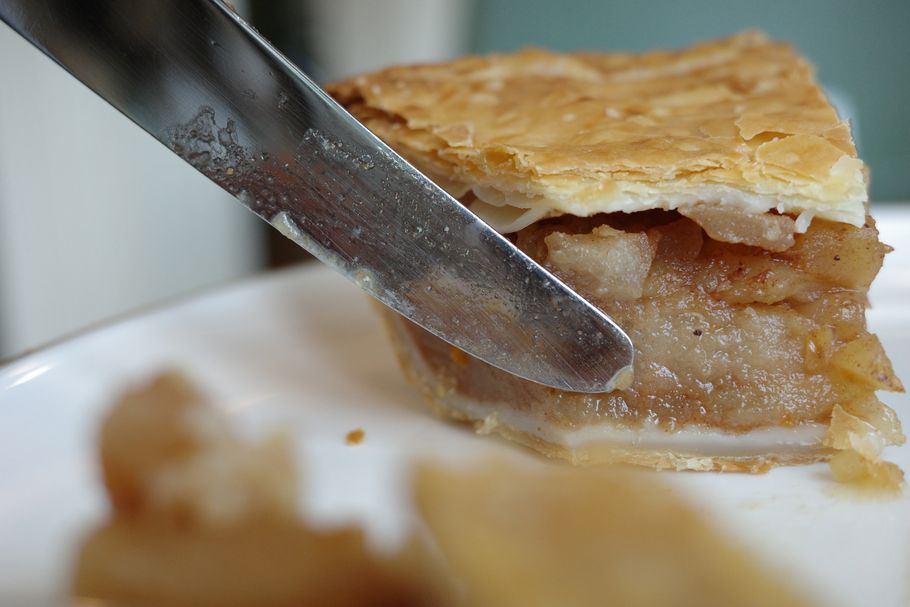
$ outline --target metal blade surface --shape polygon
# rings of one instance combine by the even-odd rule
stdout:
[[[628,378],[634,352],[629,338],[609,317],[580,297],[383,144],[219,0],[140,0],[134,1],[0,0],[0,18],[105,100],[288,237],[389,306],[446,341],[495,366],[535,382],[570,391],[603,392],[615,388],[617,377]]]

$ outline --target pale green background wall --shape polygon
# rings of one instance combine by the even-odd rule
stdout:
[[[772,0],[730,0],[725,2],[660,0],[633,2],[582,0],[477,0],[472,46],[478,52],[511,50],[530,45],[566,50],[579,49],[645,50],[656,47],[674,47],[748,28],[762,28],[774,37],[791,41],[818,66],[819,81],[850,101],[858,127],[860,155],[872,168],[872,197],[876,200],[910,200],[910,26],[910,0]]]

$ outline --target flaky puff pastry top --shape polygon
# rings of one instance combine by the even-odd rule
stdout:
[[[814,216],[861,226],[864,220],[867,191],[864,165],[857,157],[847,122],[841,121],[814,80],[812,66],[785,44],[771,42],[761,33],[749,32],[673,52],[660,51],[643,54],[561,54],[536,49],[486,57],[469,57],[446,63],[391,68],[327,86],[328,91],[367,127],[457,197],[472,191],[485,203],[515,208],[537,219],[566,213],[581,216],[602,212],[672,209],[694,204],[734,205],[748,213],[779,212],[803,218],[796,223],[804,230]]]

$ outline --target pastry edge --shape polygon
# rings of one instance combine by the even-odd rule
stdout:
[[[797,233],[805,233],[814,217],[861,227],[866,220],[868,197],[864,188],[850,193],[850,197],[835,202],[814,200],[794,192],[782,194],[755,192],[720,184],[707,184],[692,186],[676,183],[666,186],[631,184],[618,183],[613,192],[602,192],[593,197],[589,195],[571,196],[556,193],[530,194],[523,192],[499,190],[496,185],[470,187],[448,181],[431,174],[434,181],[450,184],[449,193],[458,198],[457,192],[473,191],[481,205],[471,205],[470,209],[501,233],[515,232],[542,219],[567,215],[587,217],[602,213],[631,213],[653,210],[671,211],[699,204],[735,209],[747,215],[759,215],[773,212],[790,215],[797,219]],[[510,207],[525,216],[513,222],[504,223],[487,209]],[[492,202],[482,195],[496,190],[502,201]]]

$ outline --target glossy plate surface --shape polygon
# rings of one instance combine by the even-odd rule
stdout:
[[[104,515],[105,505],[96,467],[96,433],[101,415],[113,395],[123,387],[168,366],[184,370],[228,410],[241,430],[255,435],[282,424],[297,434],[306,480],[304,514],[326,523],[364,520],[377,542],[392,541],[407,518],[407,499],[399,475],[408,461],[433,454],[455,459],[493,453],[532,457],[514,446],[432,418],[403,379],[365,295],[323,266],[315,266],[266,276],[95,330],[0,367],[0,604],[43,604],[63,597],[71,557],[81,535]],[[910,605],[910,494],[896,499],[864,499],[831,484],[825,465],[776,469],[762,477],[733,474],[662,474],[677,490],[770,561],[784,566],[827,605]],[[883,240],[896,246],[874,288],[869,318],[905,382],[910,384],[910,247],[905,245],[910,229],[910,213],[877,211]],[[885,393],[884,398],[910,427],[910,397]],[[910,472],[910,449],[906,446],[887,450],[887,457]],[[366,431],[363,444],[347,447],[344,435],[356,427]]]

